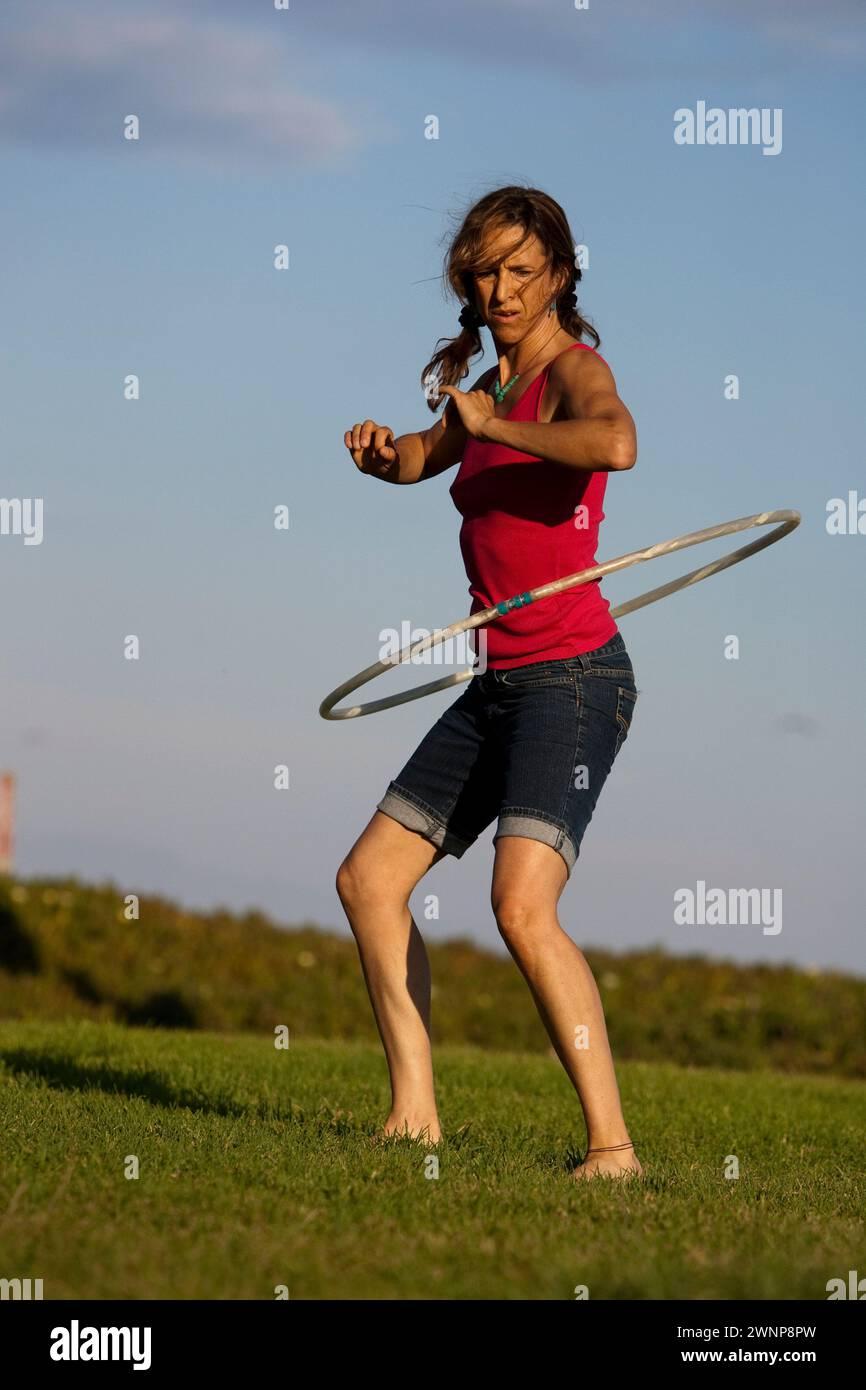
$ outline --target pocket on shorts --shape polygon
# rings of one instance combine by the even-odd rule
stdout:
[[[614,753],[614,759],[618,754],[629,733],[637,699],[637,690],[624,686],[618,685],[617,690],[616,720],[617,726],[617,738]]]
[[[589,664],[586,669],[587,674],[600,676],[614,680],[618,678],[625,681],[627,685],[633,685],[635,678],[634,669],[629,655],[621,639],[615,647],[616,637],[607,646],[587,654]]]
[[[502,685],[508,688],[530,688],[554,686],[574,686],[574,678],[571,668],[564,662],[552,662],[532,663],[503,670],[501,674]]]

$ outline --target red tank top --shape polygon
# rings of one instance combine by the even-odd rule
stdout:
[[[499,443],[485,443],[469,439],[449,493],[462,517],[460,545],[472,597],[471,614],[543,584],[595,565],[607,472],[587,472],[547,462]],[[486,665],[498,669],[573,656],[605,644],[618,630],[596,580],[508,612],[472,634],[477,654],[480,633],[486,634]],[[503,419],[537,421],[539,404],[551,367],[549,362]],[[584,344],[572,344],[571,348],[595,350]]]

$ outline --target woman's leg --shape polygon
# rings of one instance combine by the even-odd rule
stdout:
[[[585,957],[558,923],[556,905],[568,879],[565,863],[559,853],[546,844],[528,838],[505,835],[497,838],[491,898],[499,930],[528,985],[554,1048],[579,1096],[586,1122],[589,1148],[623,1144],[630,1139],[624,1120],[599,992]],[[632,1147],[591,1155],[573,1172],[576,1178],[643,1170]]]
[[[430,1035],[430,968],[423,941],[408,906],[411,893],[424,874],[445,855],[418,832],[409,830],[378,809],[338,870],[336,887],[355,939],[390,1074],[393,1103],[382,1133],[407,1133],[437,1142],[441,1137],[434,1092]]]

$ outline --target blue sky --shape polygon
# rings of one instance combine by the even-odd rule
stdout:
[[[827,535],[827,501],[866,489],[862,458],[865,23],[859,3],[592,3],[585,12],[561,3],[307,4],[175,3],[134,8],[87,3],[4,6],[0,27],[0,156],[4,189],[3,497],[44,498],[43,544],[0,535],[3,694],[0,763],[19,777],[18,872],[78,875],[203,906],[262,907],[281,921],[347,929],[334,888],[335,870],[415,744],[454,696],[448,691],[366,719],[326,723],[316,712],[325,692],[377,657],[382,628],[444,625],[469,612],[449,475],[403,489],[360,476],[342,446],[343,430],[368,415],[402,432],[432,423],[418,380],[438,338],[454,335],[458,310],[439,280],[447,236],[471,200],[499,184],[528,181],[558,198],[591,258],[579,291],[638,429],[638,466],[609,479],[599,560],[761,509],[796,507],[804,519],[792,536],[724,574],[621,621],[641,693],[631,735],[595,811],[560,917],[579,945],[639,947],[866,971],[861,890],[865,535]],[[500,949],[489,905],[493,826],[463,859],[438,865],[412,900],[427,940],[464,936]],[[782,109],[782,150],[769,157],[756,146],[677,146],[673,112],[698,105]],[[675,925],[674,893],[697,884],[783,891],[783,927]],[[724,551],[723,543],[613,577],[603,588],[614,604]],[[416,668],[366,688],[365,699],[429,677]],[[123,400],[126,374],[140,376],[141,400]],[[140,141],[121,139],[129,112],[141,119]],[[123,660],[123,638],[140,637],[140,661]],[[274,765],[289,765],[289,790],[273,790]],[[290,269],[273,269],[274,245],[289,245]],[[426,893],[438,894],[439,919],[422,921]],[[739,375],[740,400],[723,398],[726,374]],[[277,505],[290,507],[289,531],[272,528]],[[727,635],[740,638],[740,660],[724,659]]]

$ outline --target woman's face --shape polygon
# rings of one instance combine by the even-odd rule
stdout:
[[[517,342],[547,312],[556,288],[549,273],[548,258],[542,245],[534,234],[520,245],[525,229],[511,226],[492,231],[484,247],[483,259],[473,275],[477,308],[498,339]]]

